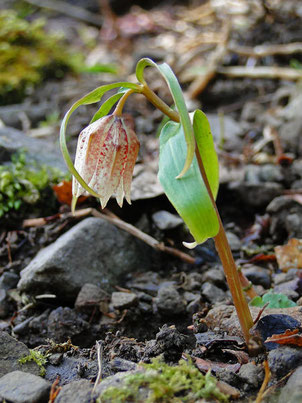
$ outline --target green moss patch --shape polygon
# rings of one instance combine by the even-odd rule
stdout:
[[[208,373],[204,376],[200,372],[192,363],[184,360],[180,360],[178,366],[170,366],[162,362],[160,358],[156,358],[151,364],[143,364],[144,371],[129,375],[119,387],[108,387],[97,401],[101,402],[113,402],[117,403],[128,402],[144,402],[148,403],[161,402],[193,402],[199,399],[214,399],[218,401],[224,402],[228,401],[227,396],[221,393],[217,387],[215,378]]]

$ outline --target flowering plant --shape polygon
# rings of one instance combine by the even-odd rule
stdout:
[[[236,267],[215,202],[219,184],[218,161],[208,120],[202,110],[197,110],[190,114],[187,109],[179,82],[170,67],[165,63],[158,65],[150,59],[141,59],[136,66],[137,83],[121,82],[102,86],[94,90],[76,102],[65,115],[61,125],[60,142],[63,155],[69,169],[73,176],[73,198],[72,209],[75,208],[77,198],[83,194],[90,194],[100,199],[103,209],[111,195],[115,194],[119,205],[122,206],[123,196],[130,204],[130,188],[133,169],[138,152],[139,144],[130,121],[122,113],[125,102],[132,93],[143,94],[152,104],[166,115],[168,120],[161,130],[160,137],[159,179],[167,196],[188,227],[195,240],[192,244],[184,244],[188,247],[193,247],[213,236],[218,253],[221,259],[245,340],[249,341],[249,330],[254,324],[245,298]],[[68,151],[66,141],[66,130],[70,116],[79,106],[99,102],[104,94],[114,88],[119,88],[118,92],[103,103],[92,119],[90,125],[80,133],[74,165]],[[144,78],[145,67],[156,67],[167,83],[174,101],[175,110],[168,106],[151,90]],[[112,114],[108,115],[115,104],[116,106]]]

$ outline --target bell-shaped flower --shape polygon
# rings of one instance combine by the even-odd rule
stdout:
[[[139,149],[139,142],[133,129],[134,125],[132,119],[128,117],[110,115],[101,118],[88,126],[79,135],[74,166],[91,190],[97,193],[103,209],[105,207],[111,195],[115,195],[119,205],[122,206],[124,196],[130,205],[130,196],[131,184],[134,166],[136,161]],[[73,177],[73,196],[76,200],[79,196],[89,194],[85,188]]]

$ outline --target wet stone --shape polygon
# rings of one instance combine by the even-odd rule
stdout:
[[[202,285],[201,292],[204,297],[209,303],[213,304],[221,302],[225,300],[225,293],[224,291],[213,284],[207,282]]]
[[[174,214],[172,214],[167,211],[158,211],[152,215],[152,219],[155,224],[158,228],[162,230],[166,230],[175,228],[180,225],[183,224],[183,220],[178,216]]]
[[[17,361],[21,358],[29,355],[30,351],[23,343],[18,341],[7,333],[3,331],[0,331],[0,377],[1,377],[10,372],[17,370],[21,370],[25,372],[29,372],[36,375],[40,374],[40,370],[38,366],[35,362],[31,361],[24,364],[21,364]]]
[[[59,394],[55,400],[55,403],[85,403],[90,401],[93,385],[90,381],[83,379],[84,380],[75,381],[63,386]]]
[[[277,377],[277,378],[281,378],[300,365],[302,361],[302,348],[297,348],[286,346],[281,346],[269,352],[268,357],[268,361],[270,369],[273,375]]]
[[[20,371],[13,371],[3,376],[0,380],[0,398],[1,398],[8,402],[19,403],[42,403],[48,400],[51,383],[38,376]]]
[[[138,299],[137,295],[133,293],[119,292],[113,292],[111,298],[112,304],[114,308],[120,310],[128,308],[137,305],[138,301]]]
[[[177,290],[171,283],[166,285],[162,285],[159,290],[157,296],[154,301],[160,314],[169,316],[173,316],[185,313],[186,303]]]
[[[302,401],[302,366],[299,366],[292,375],[291,375],[282,391],[278,401],[278,403],[297,403]]]

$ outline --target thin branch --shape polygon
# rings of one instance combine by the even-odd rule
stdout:
[[[302,42],[295,42],[293,43],[285,44],[265,45],[261,45],[253,47],[237,46],[228,45],[228,49],[229,51],[243,56],[259,58],[262,57],[275,55],[277,54],[288,55],[296,53],[302,53]]]
[[[230,67],[218,67],[216,71],[217,73],[225,75],[231,77],[239,78],[243,77],[256,78],[283,79],[296,81],[297,80],[302,79],[302,70],[295,69],[291,68],[261,66],[257,67],[233,66]]]

